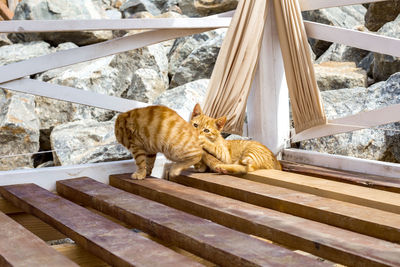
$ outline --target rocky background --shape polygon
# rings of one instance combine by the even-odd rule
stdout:
[[[165,42],[123,53],[38,74],[31,78],[48,82],[149,103],[161,104],[190,111],[196,102],[202,102],[205,96],[207,85],[226,31],[221,29]],[[21,155],[0,158],[0,170],[54,166],[106,161],[131,158],[129,152],[115,142],[113,126],[116,113],[100,109],[39,97],[17,93],[0,89],[0,155]],[[318,84],[321,89],[328,118],[335,118],[400,102],[400,59],[349,47],[310,39],[310,45],[314,53]],[[235,9],[238,0],[22,0],[16,9],[14,19],[103,19],[169,17],[196,17],[210,15]],[[0,66],[34,57],[135,33],[140,31],[98,31],[90,32],[16,34],[0,34]],[[400,132],[386,129],[400,130],[400,125],[394,124],[381,127],[307,141],[296,145],[300,148],[372,159],[400,162]],[[364,31],[373,31],[383,35],[400,38],[400,7],[399,0],[379,3],[327,9],[304,12],[304,19]],[[52,153],[44,152],[53,149]]]

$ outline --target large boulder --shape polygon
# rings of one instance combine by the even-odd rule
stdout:
[[[174,74],[171,79],[170,88],[173,88],[199,79],[210,78],[219,52],[222,45],[223,40],[225,36],[226,30],[218,30],[221,32],[216,37],[207,41],[194,50],[192,52],[181,64]]]
[[[378,53],[374,53],[374,61],[372,73],[373,77],[376,81],[382,81],[387,79],[392,74],[400,71],[400,58],[389,55],[380,54]],[[381,35],[389,37],[400,38],[400,14],[396,19],[396,20],[385,24],[377,33]]]
[[[169,90],[160,95],[153,103],[154,104],[164,105],[169,107],[175,110],[187,121],[196,103],[203,103],[205,96],[207,92],[207,88],[209,81],[208,79],[200,79]]]
[[[22,0],[16,8],[13,20],[55,20],[78,19],[106,19],[107,17],[106,12],[99,6],[95,4],[97,2],[90,0]],[[109,31],[77,31],[77,32],[25,33],[14,33],[9,35],[9,38],[14,42],[26,42],[36,40],[44,40],[53,44],[57,44],[70,41],[79,45],[84,45],[104,41],[112,38],[112,33]]]
[[[363,87],[367,86],[367,75],[366,71],[360,68],[357,68],[354,62],[322,62],[324,63],[314,65],[316,76],[318,86],[321,91],[339,89],[344,88]]]
[[[373,3],[369,4],[368,9],[365,16],[365,26],[371,31],[378,31],[382,26],[388,22],[392,21],[399,15],[400,11],[400,1],[396,0],[388,1]]]
[[[72,122],[56,126],[51,134],[51,146],[54,151],[53,154],[55,165],[71,165],[87,163],[92,163],[118,160],[131,158],[130,152],[116,141],[114,133],[114,120],[105,122],[98,122],[94,120],[84,120],[80,121]]]
[[[238,4],[238,0],[194,0],[194,6],[199,13],[203,15],[210,15],[224,12],[234,10]]]
[[[194,0],[178,0],[178,3],[179,7],[182,11],[182,13],[190,17],[200,17],[202,16],[198,11],[194,5]]]
[[[5,45],[0,47],[0,65],[5,65],[32,58],[52,53],[57,50],[49,46],[51,45],[43,41],[35,41],[21,44],[17,44]]]
[[[133,16],[134,14],[139,12],[146,11],[152,14],[153,15],[157,15],[161,14],[161,13],[160,9],[156,6],[154,2],[150,0],[127,0],[122,6],[121,4],[120,10],[125,18],[129,18]]]
[[[352,6],[336,7],[316,10],[308,11],[303,12],[303,18],[306,20],[317,22],[329,25],[341,27],[351,29],[355,29],[364,24],[364,17],[366,12],[366,8],[361,5],[354,5]],[[317,57],[323,54],[329,47],[332,43],[320,40],[310,39],[311,46]]]
[[[24,168],[33,168],[33,161],[31,155],[24,155],[13,157],[4,157],[4,156],[39,152],[39,121],[34,111],[34,97],[28,95],[16,93],[12,94],[4,90],[0,89],[0,171],[10,170]]]
[[[342,44],[334,43],[316,60],[316,63],[320,63],[329,61],[344,62],[353,62],[357,64],[357,65],[368,55],[369,51],[364,50],[353,47],[347,46]]]
[[[7,45],[11,45],[12,43],[8,38],[6,34],[2,33],[0,33],[0,47],[3,46]]]
[[[326,153],[336,154],[368,159],[381,160],[396,162],[400,162],[400,123],[395,123],[371,129],[365,129],[348,133],[339,134],[300,142],[300,148],[310,150]],[[368,88],[361,88],[345,89],[321,92],[323,99],[326,113],[329,119],[338,118],[355,114],[364,111],[373,110],[394,104],[400,104],[400,73],[396,73],[390,77],[387,81],[378,83]]]

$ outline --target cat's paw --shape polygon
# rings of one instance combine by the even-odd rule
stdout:
[[[222,174],[227,174],[229,173],[228,170],[225,169],[223,165],[219,164],[215,166],[215,171]]]
[[[136,172],[132,174],[131,177],[133,179],[137,180],[141,180],[145,178],[146,177],[146,173],[144,172]]]
[[[207,168],[207,165],[202,162],[198,162],[200,163],[196,163],[194,166],[194,170],[197,172],[206,172]]]

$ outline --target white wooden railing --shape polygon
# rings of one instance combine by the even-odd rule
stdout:
[[[51,21],[0,21],[0,32],[15,32],[19,33],[32,32],[53,32],[68,31],[134,29],[145,29],[149,30],[135,35],[118,38],[97,44],[80,47],[30,59],[0,67],[0,87],[10,90],[57,99],[100,108],[118,111],[125,111],[129,109],[148,105],[144,103],[48,83],[23,77],[45,71],[127,51],[163,41],[214,29],[229,26],[231,12],[202,18],[129,19],[113,20],[73,20]],[[287,91],[279,45],[274,19],[272,1],[269,2],[271,6],[266,27],[258,72],[256,76],[249,101],[249,135],[271,147],[273,151],[283,150],[289,137],[289,112]],[[335,27],[312,22],[305,22],[307,33],[310,37],[344,44],[380,53],[400,56],[400,40],[369,33]],[[330,7],[383,1],[381,0],[299,0],[302,10],[309,10]],[[14,175],[19,177],[24,171],[0,172],[0,184],[17,182],[13,180],[4,178]],[[124,171],[132,171],[132,166],[127,167],[126,161],[105,164],[113,170]],[[59,167],[58,179],[71,178],[71,167]],[[45,176],[54,171],[54,170],[36,170]],[[330,134],[325,128],[322,134]],[[400,169],[396,169],[395,173],[400,174]],[[103,170],[103,175],[108,175],[108,172]],[[291,152],[285,150],[286,155]]]

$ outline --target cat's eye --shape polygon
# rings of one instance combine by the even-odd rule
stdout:
[[[206,133],[209,133],[211,131],[208,129],[204,129],[205,134]]]
[[[198,124],[194,123],[193,125],[196,129],[198,126]]]

